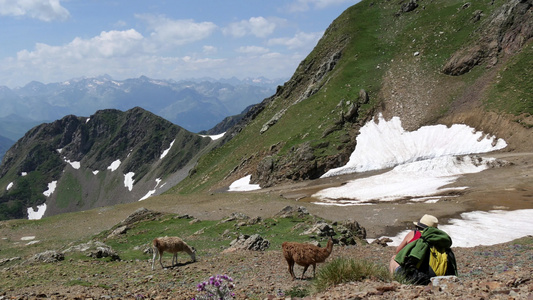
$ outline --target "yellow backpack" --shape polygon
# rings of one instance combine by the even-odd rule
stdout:
[[[448,256],[447,252],[443,249],[438,249],[434,246],[433,245],[430,249],[429,265],[431,269],[432,269],[436,276],[444,276],[446,273],[448,265]]]

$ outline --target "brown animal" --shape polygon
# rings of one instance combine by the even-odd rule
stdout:
[[[315,271],[317,263],[322,263],[328,258],[331,253],[333,249],[333,242],[331,238],[328,241],[327,246],[323,248],[310,244],[306,243],[288,242],[284,242],[282,245],[283,254],[288,264],[289,272],[293,280],[297,279],[294,273],[294,265],[295,263],[304,267],[302,275],[302,279],[304,279],[304,275],[310,265],[314,266],[313,267],[313,278],[316,274]]]
[[[153,240],[152,247],[153,251],[152,270],[154,270],[154,263],[157,255],[159,254],[159,261],[162,268],[164,268],[161,261],[163,253],[166,252],[173,253],[172,267],[178,262],[177,257],[177,252],[185,252],[190,255],[193,262],[196,261],[196,252],[194,248],[186,244],[181,238],[177,237],[160,237]]]

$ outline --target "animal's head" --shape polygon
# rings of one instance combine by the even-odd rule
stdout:
[[[195,248],[191,246],[192,247],[190,247],[192,251],[191,256],[192,260],[195,261],[196,261],[196,250]]]

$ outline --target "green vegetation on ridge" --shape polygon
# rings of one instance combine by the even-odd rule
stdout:
[[[407,13],[399,13],[401,4],[388,1],[379,2],[363,1],[348,9],[333,22],[315,48],[301,63],[290,81],[283,86],[292,90],[279,92],[252,121],[247,124],[232,140],[204,156],[200,159],[194,173],[168,192],[183,194],[214,190],[230,183],[228,178],[237,179],[232,173],[240,169],[250,174],[265,156],[270,156],[274,165],[281,163],[305,143],[310,143],[317,163],[347,150],[347,141],[355,139],[357,128],[372,116],[389,99],[384,99],[384,82],[391,67],[404,68],[418,73],[431,75],[438,86],[450,86],[441,97],[439,110],[435,110],[433,119],[443,116],[453,101],[468,89],[485,72],[482,64],[463,76],[450,76],[442,73],[443,66],[455,52],[477,40],[482,22],[506,1],[501,0],[492,2],[475,2],[466,4],[462,1],[455,0],[443,2],[424,2],[414,11]],[[340,122],[341,115],[346,113],[350,103],[357,103],[361,88],[369,94],[370,102],[359,105],[357,119],[347,123]],[[320,69],[319,64],[327,61],[337,50],[342,53],[334,68],[315,84],[312,77]],[[529,81],[531,69],[518,70],[516,66],[513,70],[506,69],[514,74],[527,73],[522,75],[506,75],[511,81],[517,76],[526,78],[515,95],[531,95],[532,88],[525,83]],[[296,103],[309,88],[317,88],[317,84],[323,84],[317,92],[301,102]],[[260,133],[264,125],[282,111],[282,117],[264,133]],[[529,56],[521,54],[514,66],[523,65]],[[503,86],[495,92],[498,97],[510,92]],[[527,104],[517,107],[516,111],[525,111],[531,101],[526,99]],[[512,112],[513,104],[509,104],[504,112]],[[513,103],[519,103],[521,99],[515,99]],[[482,20],[474,19],[479,14]],[[397,71],[396,76],[404,76]]]

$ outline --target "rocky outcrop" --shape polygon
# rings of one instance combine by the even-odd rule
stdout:
[[[269,240],[263,239],[258,233],[253,235],[241,235],[236,239],[231,242],[229,248],[224,251],[227,252],[232,252],[238,250],[264,251],[269,248],[270,244]]]
[[[64,260],[64,253],[53,250],[49,250],[47,251],[36,254],[29,259],[30,262],[37,262],[52,263]]]
[[[533,13],[531,9],[533,5],[533,1],[529,0],[521,0],[519,1],[510,1],[498,9],[480,26],[481,30],[477,34],[477,41],[453,54],[443,68],[442,72],[447,75],[458,76],[466,73],[476,66],[486,62],[490,66],[496,65],[500,56],[507,54],[513,54],[520,50],[533,36]],[[473,14],[479,17],[482,13],[477,11]],[[463,6],[463,10],[469,8]]]

